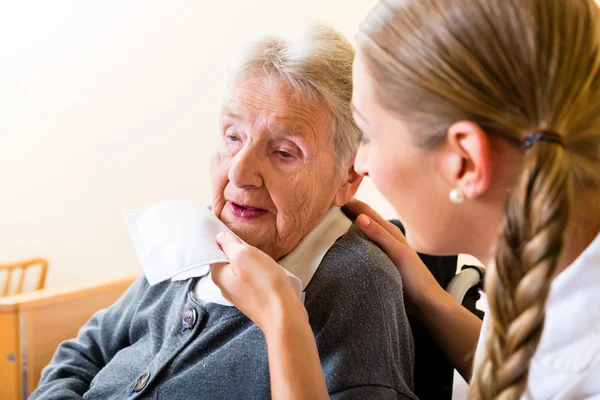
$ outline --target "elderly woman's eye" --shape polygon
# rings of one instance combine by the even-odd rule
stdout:
[[[279,153],[282,157],[287,158],[293,158],[293,155],[287,152],[282,150],[283,151],[279,151]]]
[[[228,134],[227,136],[227,140],[234,142],[236,142],[240,140],[240,138],[236,135],[232,134]]]

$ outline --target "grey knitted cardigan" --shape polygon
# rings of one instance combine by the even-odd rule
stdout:
[[[58,348],[50,364],[43,370],[40,385],[30,399],[245,399],[270,399],[270,386],[266,344],[262,331],[237,309],[212,303],[199,304],[193,294],[194,279],[176,282],[169,281],[150,287],[144,277],[140,277],[114,305],[95,314],[80,330],[77,338],[63,342]],[[332,399],[416,399],[412,391],[414,355],[412,338],[404,307],[400,275],[393,264],[377,246],[365,238],[354,224],[347,233],[338,239],[325,256],[306,290],[305,304],[316,340],[328,389]]]

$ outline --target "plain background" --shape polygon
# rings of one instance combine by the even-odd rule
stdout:
[[[264,34],[276,34],[293,39],[306,24],[316,20],[326,22],[353,39],[361,21],[376,1],[312,0],[297,1],[263,0],[96,2],[64,1],[40,2],[0,1],[0,264],[36,256],[46,257],[50,263],[47,287],[81,284],[139,272],[139,265],[123,219],[123,212],[161,201],[188,198],[210,203],[208,160],[214,146],[221,98],[227,83],[226,71],[233,55],[246,42]],[[357,195],[387,217],[394,217],[394,211],[366,179]]]

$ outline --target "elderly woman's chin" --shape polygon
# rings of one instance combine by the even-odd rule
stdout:
[[[245,242],[256,247],[262,248],[274,239],[272,234],[275,230],[275,216],[267,210],[244,207],[233,203],[227,202],[220,216],[221,221],[239,237]]]

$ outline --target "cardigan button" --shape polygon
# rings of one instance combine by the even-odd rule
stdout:
[[[196,310],[195,309],[190,307],[185,310],[183,314],[182,320],[182,324],[185,330],[190,329],[195,325],[198,315]]]
[[[150,377],[150,373],[149,372],[145,372],[140,375],[135,384],[134,388],[134,392],[139,392],[145,388],[147,384]]]

